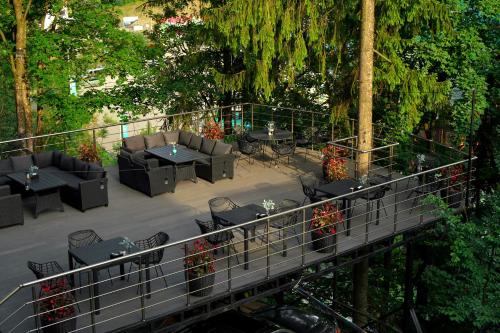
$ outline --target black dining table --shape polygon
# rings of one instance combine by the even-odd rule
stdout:
[[[86,266],[101,263],[110,259],[112,253],[120,254],[120,252],[128,254],[140,252],[140,249],[128,239],[129,246],[126,245],[127,239],[123,237],[117,237],[89,245],[76,248],[70,248],[68,251],[68,259],[70,271],[74,269],[74,260],[79,263]],[[97,315],[100,309],[99,290],[99,271],[107,267],[101,267],[98,269],[93,269],[92,272],[93,278],[94,308]],[[150,285],[149,268],[146,268],[146,284],[147,296],[150,296]],[[125,280],[124,269],[125,261],[119,263],[121,280]],[[74,276],[70,275],[70,280],[73,286],[74,284]],[[113,266],[118,264],[112,263]]]
[[[226,227],[229,226],[236,226],[255,220],[259,218],[259,214],[265,214],[266,210],[262,207],[258,205],[254,204],[248,204],[250,205],[240,206],[235,208],[231,210],[220,212],[214,213],[219,223]],[[246,271],[249,267],[249,230],[253,230],[255,228],[255,224],[240,226],[244,233],[244,268]]]
[[[328,197],[333,198],[351,193],[353,194],[342,197],[343,206],[346,211],[346,235],[349,236],[350,235],[351,223],[352,212],[351,211],[352,200],[354,200],[361,197],[364,193],[357,193],[355,192],[363,188],[363,185],[359,182],[355,180],[349,179],[345,179],[341,180],[338,180],[325,184],[315,187],[315,191],[323,193]]]
[[[265,130],[253,131],[249,133],[248,132],[248,136],[256,140],[263,141],[278,141],[287,140],[292,138],[292,132],[286,130],[280,129],[275,129],[272,135],[270,135],[267,129],[263,129]]]

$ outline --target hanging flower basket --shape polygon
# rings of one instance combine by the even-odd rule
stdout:
[[[331,253],[335,250],[337,227],[338,223],[343,223],[344,219],[342,214],[334,204],[327,202],[321,206],[313,209],[313,214],[311,220],[310,226],[313,249],[318,252],[325,253]]]
[[[215,279],[215,264],[213,254],[213,248],[205,239],[194,241],[192,248],[187,248],[186,251],[185,263],[186,273],[186,277],[188,285],[188,292],[192,295],[200,297],[209,295],[212,291]]]

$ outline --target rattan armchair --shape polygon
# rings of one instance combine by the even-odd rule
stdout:
[[[216,234],[209,235],[204,237],[210,244],[214,246],[214,254],[217,254],[217,250],[221,247],[224,252],[224,247],[228,246],[228,255],[230,255],[230,248],[232,247],[237,260],[239,264],[239,262],[236,249],[232,240],[234,239],[234,235],[232,231],[220,231],[225,228],[219,224],[213,222],[213,220],[203,221],[195,219],[195,221],[201,231],[202,235],[218,231]]]
[[[313,172],[309,172],[309,173],[299,176],[299,178],[302,188],[305,197],[302,203],[303,206],[307,199],[312,203],[318,202],[326,199],[327,198],[320,195],[316,192],[315,188],[319,186],[320,182],[319,180]]]
[[[208,203],[212,216],[212,220],[217,224],[219,224],[226,227],[227,223],[218,219],[215,213],[227,211],[231,210],[239,206],[230,199],[226,197],[215,197],[217,198],[210,199]]]

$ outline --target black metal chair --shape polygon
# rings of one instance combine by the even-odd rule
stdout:
[[[243,136],[245,137],[238,138],[237,143],[238,141],[238,149],[241,155],[247,155],[248,157],[249,164],[252,164],[252,160],[255,161],[255,157],[254,157],[260,150],[260,146],[258,142],[259,141],[250,141],[249,137],[247,136]]]
[[[224,221],[220,221],[214,213],[222,212],[231,210],[235,208],[240,207],[230,199],[226,197],[215,197],[217,198],[210,199],[208,202],[209,207],[211,212],[213,222],[214,222],[223,226],[227,226],[227,223]]]
[[[295,228],[299,219],[300,211],[295,211],[276,218],[271,217],[270,226],[271,227],[278,230],[278,234],[279,240],[282,240],[282,256],[286,256],[287,246],[286,244],[287,240],[287,234],[289,234],[289,231],[293,231],[299,243],[301,243]],[[277,210],[276,208],[277,213],[281,213],[297,208],[301,206],[299,202],[295,200],[289,199],[283,199],[278,205]]]
[[[163,258],[164,252],[164,248],[155,251],[151,252],[133,260],[130,266],[127,280],[131,279],[130,278],[130,273],[132,269],[133,264],[138,266],[140,265],[148,267],[149,266],[154,266],[157,278],[159,275],[158,268],[161,273],[166,287],[168,284],[163,271],[161,265],[159,265]],[[165,244],[169,241],[169,235],[163,232],[159,232],[154,235],[148,238],[141,240],[134,241],[134,244],[142,251],[152,249]]]
[[[320,195],[316,192],[315,187],[319,186],[320,182],[319,180],[313,172],[306,173],[308,174],[298,176],[300,181],[305,197],[302,203],[303,206],[307,199],[309,199],[311,203],[319,202],[328,198]]]
[[[219,231],[218,233],[204,237],[210,244],[214,246],[214,254],[218,254],[217,253],[218,248],[222,248],[223,252],[226,245],[228,248],[228,255],[230,255],[230,247],[232,247],[235,254],[238,253],[232,241],[234,237],[233,231],[221,231],[224,227],[217,223],[212,220],[204,221],[198,219],[194,219],[199,228],[202,234],[205,234],[217,231]],[[235,256],[239,265],[239,260],[236,254]]]
[[[271,158],[270,165],[270,167],[272,163],[274,160],[275,166],[277,166],[277,162],[279,162],[280,158],[285,156],[287,157],[287,161],[288,165],[290,161],[290,156],[293,156],[295,152],[296,147],[296,143],[275,143],[277,144],[272,144],[271,147],[273,153]]]
[[[83,247],[102,242],[102,238],[92,229],[86,229],[73,232],[68,235],[68,245],[69,249],[78,248]],[[74,263],[73,267],[77,267],[83,264],[73,259],[72,259]],[[107,269],[111,285],[113,283],[111,275],[109,268]],[[80,271],[79,273],[80,287],[82,286],[81,281],[82,276]],[[82,290],[80,289],[80,294]]]
[[[303,148],[305,149],[305,152],[304,157],[306,161],[307,159],[308,151],[311,147],[312,142],[311,140],[311,136],[306,133],[300,132],[296,134],[295,141],[296,147]]]

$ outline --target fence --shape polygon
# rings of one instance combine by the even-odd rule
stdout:
[[[0,307],[12,309],[0,320],[0,331],[5,332],[36,332],[45,328],[66,325],[66,332],[100,332],[113,330],[177,312],[222,295],[226,295],[253,285],[290,274],[305,274],[307,267],[329,262],[336,256],[401,233],[424,227],[438,220],[441,209],[424,199],[430,195],[439,196],[452,210],[463,210],[466,189],[467,177],[474,177],[474,169],[467,170],[467,159],[430,169],[419,171],[407,176],[397,176],[391,180],[366,186],[358,190],[352,188],[350,193],[284,211],[271,211],[269,215],[244,223],[146,250],[128,254],[96,264],[83,267],[49,277],[22,284],[0,301]],[[193,243],[206,239],[226,239],[227,243],[216,245],[212,248],[199,248],[197,254],[207,260],[188,264],[194,255],[187,250]],[[131,263],[132,271],[121,270],[119,275],[100,279],[97,273],[110,267]],[[329,228],[319,227],[322,218],[336,217],[336,222]],[[193,274],[194,270],[209,272],[198,279]],[[165,253],[163,261],[153,262],[151,258]],[[322,215],[317,210],[333,209]],[[77,278],[79,284],[70,282]],[[165,326],[173,323],[167,320]]]

